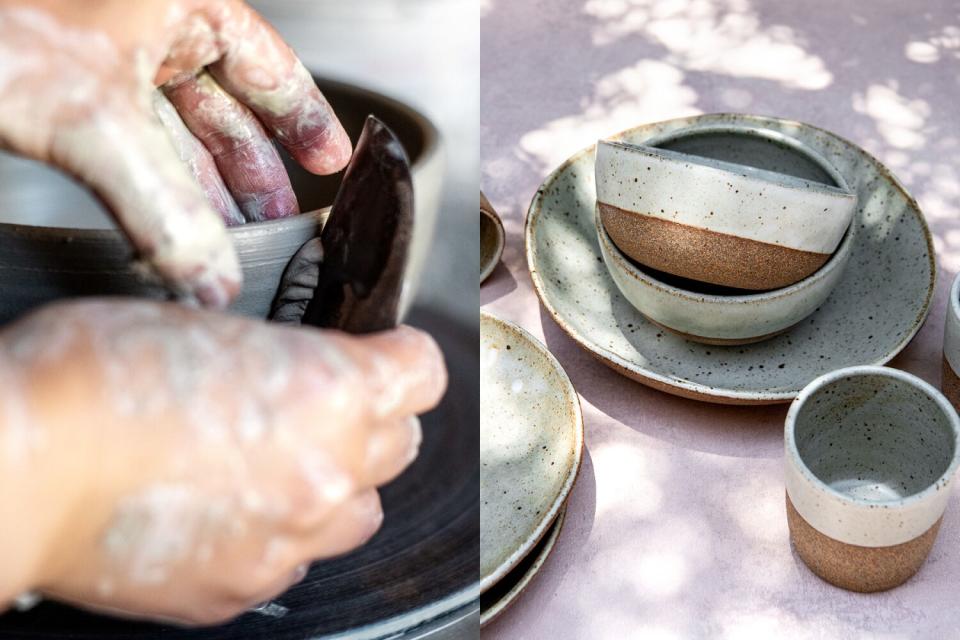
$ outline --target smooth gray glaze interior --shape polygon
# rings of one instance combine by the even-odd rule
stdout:
[[[133,250],[88,191],[48,166],[0,154],[0,274],[0,323],[6,322],[39,305],[58,299],[82,296],[130,295],[160,299],[170,296],[161,284],[148,282],[131,266]],[[238,313],[259,317],[267,316],[281,275],[293,252],[320,230],[316,220],[304,215],[281,220],[244,225],[230,229],[244,272],[244,289],[230,309]],[[387,123],[403,143],[413,164],[421,157],[435,132],[421,116],[402,104],[381,95],[347,84],[320,79],[316,80],[353,140],[357,139],[367,115],[373,113]],[[331,205],[342,175],[316,176],[303,169],[282,152],[302,211],[311,211]]]
[[[833,178],[813,160],[789,146],[770,139],[757,136],[746,136],[741,133],[710,131],[682,136],[656,145],[662,149],[744,165],[768,171],[776,172],[833,186],[838,186]]]
[[[817,478],[834,489],[855,498],[876,501],[894,500],[918,493],[935,483],[950,465],[954,454],[954,439],[949,419],[935,401],[921,390],[903,381],[884,376],[863,375],[839,379],[821,388],[807,400],[796,421],[795,438],[801,459]]]

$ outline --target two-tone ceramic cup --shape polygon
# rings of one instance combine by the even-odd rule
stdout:
[[[943,392],[957,410],[960,411],[960,274],[958,274],[950,289],[945,321],[942,366],[941,388]]]
[[[599,212],[608,233],[621,252],[647,267],[683,278],[740,289],[769,290],[786,287],[808,277],[823,266],[838,247],[852,219],[857,199],[837,170],[817,152],[801,142],[778,132],[741,125],[681,129],[638,145],[599,140],[597,147],[595,174]]]
[[[910,374],[887,367],[859,366],[836,370],[818,378],[805,387],[789,409],[785,429],[785,464],[786,506],[791,539],[799,556],[815,574],[838,587],[861,592],[881,591],[900,585],[916,573],[927,557],[938,532],[960,457],[960,418],[945,397],[931,385]]]

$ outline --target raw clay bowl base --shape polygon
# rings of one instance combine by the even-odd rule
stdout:
[[[169,296],[163,286],[145,281],[129,264],[134,252],[122,234],[114,227],[90,194],[47,166],[0,154],[0,323],[6,322],[35,307],[54,300],[82,296],[127,295],[163,299]],[[377,115],[395,132],[405,146],[412,163],[417,223],[407,279],[414,284],[428,252],[439,198],[442,166],[438,134],[432,124],[412,108],[379,94],[352,85],[316,79],[354,142],[368,114]],[[268,315],[283,270],[296,250],[320,230],[323,216],[309,215],[239,226],[230,230],[244,272],[244,288],[230,309],[236,313],[262,318]],[[305,172],[282,151],[302,211],[313,211],[331,205],[342,175],[318,176]],[[404,307],[416,287],[410,286],[405,294]]]

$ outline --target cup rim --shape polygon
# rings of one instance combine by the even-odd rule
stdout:
[[[882,505],[886,507],[894,506],[900,508],[925,501],[952,478],[960,464],[960,418],[950,403],[942,393],[926,381],[910,373],[890,367],[871,365],[859,365],[837,369],[817,377],[806,385],[790,405],[785,421],[784,435],[786,454],[806,480],[831,496],[847,504],[863,507]],[[795,435],[796,421],[799,413],[809,398],[822,388],[838,380],[862,375],[876,375],[896,379],[921,390],[936,403],[947,417],[954,439],[954,452],[950,463],[942,474],[921,491],[899,499],[878,501],[855,498],[834,489],[821,480],[807,465],[800,454],[796,444]]]
[[[697,292],[673,286],[658,279],[633,264],[613,242],[602,223],[597,204],[595,208],[595,223],[598,240],[614,259],[617,268],[627,275],[642,283],[674,296],[694,302],[722,305],[744,305],[771,301],[792,296],[817,284],[838,269],[843,267],[847,258],[851,253],[856,233],[855,220],[851,221],[841,240],[840,244],[827,261],[812,274],[786,287],[761,292],[738,295],[723,295]]]

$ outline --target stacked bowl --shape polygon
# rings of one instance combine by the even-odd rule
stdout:
[[[755,127],[732,125],[678,130],[637,145],[606,141],[598,142],[596,160],[597,211],[596,228],[603,259],[615,283],[628,301],[653,323],[693,341],[711,344],[745,344],[760,341],[784,332],[814,312],[830,296],[849,260],[856,228],[850,224],[858,202],[839,171],[815,151],[785,134]]]

